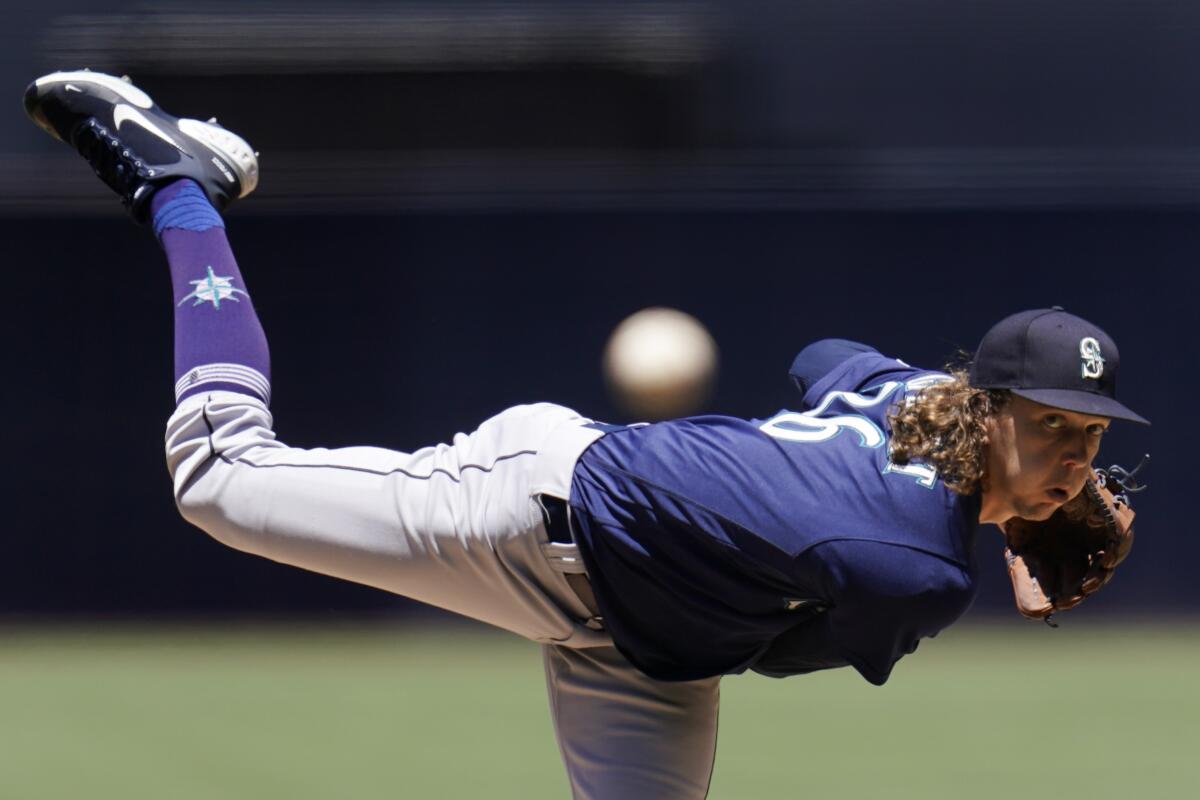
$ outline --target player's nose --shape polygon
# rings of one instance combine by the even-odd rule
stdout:
[[[1085,430],[1076,435],[1069,437],[1064,443],[1061,455],[1064,465],[1074,468],[1090,465],[1096,449],[1092,440],[1094,437],[1089,436]]]

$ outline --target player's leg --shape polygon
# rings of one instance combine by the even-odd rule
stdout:
[[[175,285],[176,392],[180,405],[168,424],[168,462],[182,516],[226,545],[284,563],[391,591],[493,624],[538,641],[571,641],[596,637],[570,614],[571,590],[541,552],[546,536],[535,497],[540,470],[547,469],[547,439],[590,441],[596,434],[581,427],[587,421],[568,409],[547,404],[514,408],[484,423],[476,432],[410,454],[369,447],[304,450],[285,446],[275,438],[266,405],[270,397],[267,344],[218,217],[203,195],[189,183],[161,188],[151,201],[151,216],[164,247]],[[569,466],[562,464],[551,481],[566,484]]]
[[[273,437],[271,416],[264,405],[243,394],[216,392],[186,399],[168,424],[167,449],[179,507],[185,518],[228,546],[277,561],[394,592],[510,630],[532,640],[580,645],[607,641],[606,635],[586,628],[587,612],[548,555],[550,549],[536,494],[570,480],[558,453],[582,446],[596,435],[574,411],[549,404],[514,407],[485,422],[473,433],[456,435],[453,441],[407,454],[378,448],[302,449],[285,446]]]
[[[243,140],[212,124],[176,118],[160,110],[146,94],[122,79],[86,72],[47,75],[27,89],[26,109],[38,124],[79,151],[140,221],[150,220],[165,250],[174,288],[177,411],[168,425],[168,460],[181,513],[216,538],[234,547],[283,562],[411,596],[546,641],[594,640],[600,635],[576,623],[578,600],[541,550],[547,539],[534,494],[566,489],[574,456],[599,433],[580,427],[586,421],[570,410],[548,405],[510,410],[450,444],[406,454],[371,448],[304,451],[277,442],[267,407],[270,395],[268,345],[216,209],[253,188],[258,176],[255,156]]]
[[[689,682],[658,682],[635,669],[613,646],[580,649],[548,645],[543,648],[551,714],[575,800],[643,800],[704,798],[707,794],[715,756],[719,700],[719,677]]]
[[[166,251],[175,287],[177,410],[168,424],[168,465],[173,477],[178,505],[184,517],[227,545],[284,563],[385,589],[496,625],[542,642],[596,637],[568,613],[572,592],[541,551],[547,538],[534,494],[547,489],[539,481],[566,485],[570,467],[547,456],[548,446],[594,440],[596,433],[580,426],[587,421],[568,409],[547,404],[510,409],[450,443],[408,454],[370,447],[304,450],[285,446],[275,438],[266,404],[270,396],[267,344],[215,211],[191,184],[161,189],[151,201],[152,217]]]

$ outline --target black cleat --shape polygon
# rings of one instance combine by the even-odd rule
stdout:
[[[258,180],[257,153],[241,138],[216,124],[215,118],[208,122],[171,116],[157,107],[148,95],[126,79],[85,70],[53,73],[35,80],[25,91],[24,106],[31,119],[54,137],[74,147],[108,186],[118,193],[135,219],[144,223],[149,213],[149,199],[156,188],[183,177],[197,182],[217,209],[224,210],[231,202],[254,191]]]

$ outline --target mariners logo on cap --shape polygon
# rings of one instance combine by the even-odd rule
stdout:
[[[1105,361],[1101,354],[1099,342],[1094,337],[1086,337],[1080,340],[1079,348],[1082,361],[1082,377],[1086,379],[1099,379],[1103,374]]]

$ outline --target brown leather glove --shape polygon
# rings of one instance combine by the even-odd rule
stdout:
[[[1081,492],[1046,520],[1038,522],[1013,517],[1002,526],[1007,542],[1005,553],[1018,610],[1029,619],[1045,621],[1052,626],[1051,615],[1074,607],[1106,584],[1132,548],[1134,513],[1128,501],[1128,492],[1139,490],[1130,473],[1117,466],[1106,470],[1095,470]],[[1110,488],[1110,484],[1120,490],[1116,495]]]

